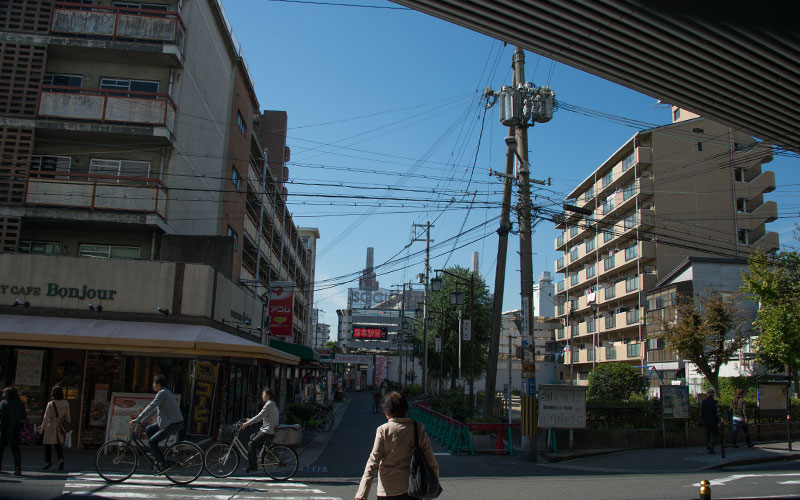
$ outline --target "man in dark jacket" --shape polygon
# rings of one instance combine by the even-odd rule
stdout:
[[[702,401],[701,408],[701,419],[703,424],[708,452],[710,454],[715,454],[714,448],[719,435],[720,409],[719,405],[715,399],[715,389],[709,389],[707,398]]]
[[[3,390],[3,400],[0,404],[0,469],[2,469],[2,463],[4,451],[6,446],[10,446],[14,458],[15,466],[14,475],[18,476],[21,475],[21,461],[20,438],[22,424],[27,418],[24,403],[20,400],[16,389],[12,387],[8,387]]]

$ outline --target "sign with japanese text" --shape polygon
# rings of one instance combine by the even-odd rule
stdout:
[[[211,432],[211,423],[215,399],[219,368],[216,363],[205,361],[198,361],[196,366],[193,396],[192,395],[191,416],[188,434],[210,436]]]
[[[440,337],[436,337],[435,340],[435,351],[436,353],[440,353],[442,350],[442,342]]]
[[[109,415],[107,422],[106,435],[106,441],[114,439],[127,439],[130,430],[129,425],[131,420],[135,419],[141,412],[155,397],[155,393],[112,393],[111,397]],[[177,440],[176,435],[172,435],[164,445],[169,446]],[[153,423],[156,419],[156,415],[154,412],[150,419],[143,423],[146,425]],[[177,402],[180,403],[180,394],[174,394]]]
[[[365,339],[386,340],[388,333],[388,329],[385,327],[369,326],[353,325],[353,339]]]
[[[384,356],[375,356],[375,372],[374,370],[375,377],[375,386],[378,387],[383,382],[387,379],[388,373],[388,357]]]
[[[538,424],[540,428],[586,428],[586,387],[572,386],[544,385],[539,387],[538,394]]]
[[[684,386],[670,385],[671,386],[662,385],[660,388],[660,395],[662,406],[663,418],[680,419],[687,419],[690,417],[689,410],[689,390],[688,386]]]
[[[269,289],[269,331],[272,336],[292,337],[293,300],[294,298],[294,284],[291,282],[274,282]]]

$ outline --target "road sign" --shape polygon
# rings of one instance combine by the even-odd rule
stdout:
[[[462,340],[467,341],[471,341],[471,320],[464,319],[462,323]]]
[[[529,378],[528,377],[526,387],[527,385],[527,395],[530,396],[535,396],[536,394],[536,379],[534,378]]]

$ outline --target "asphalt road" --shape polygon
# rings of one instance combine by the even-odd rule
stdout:
[[[484,455],[474,456],[452,456],[438,449],[437,458],[442,469],[443,499],[581,499],[684,499],[697,498],[700,480],[706,479],[712,481],[712,498],[800,498],[800,462],[794,461],[709,471],[662,473],[605,473],[601,471],[572,468],[567,464],[535,464],[518,457]],[[216,500],[283,499],[353,499],[374,437],[374,431],[386,418],[371,412],[371,396],[356,394],[328,444],[309,469],[299,472],[294,481],[276,484],[260,475],[245,476],[241,474],[225,480],[204,476],[188,487],[173,486],[164,478],[150,476],[143,470],[123,484],[108,485],[98,477],[87,463],[63,473],[36,471],[35,458],[26,459],[30,465],[22,478],[0,473],[0,499],[105,498],[203,499]],[[8,467],[11,457],[7,456],[4,464]],[[375,486],[371,497],[375,499]]]

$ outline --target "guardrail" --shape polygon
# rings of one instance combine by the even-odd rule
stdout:
[[[414,403],[410,410],[410,417],[415,421],[423,424],[430,438],[446,448],[451,453],[467,452],[473,456],[476,451],[493,452],[497,454],[508,453],[513,456],[513,439],[512,430],[521,428],[519,423],[478,423],[470,422],[464,423],[438,412],[423,404]],[[497,433],[495,449],[475,449],[473,439],[473,432],[490,433]],[[507,431],[508,447],[504,447],[503,436]]]

